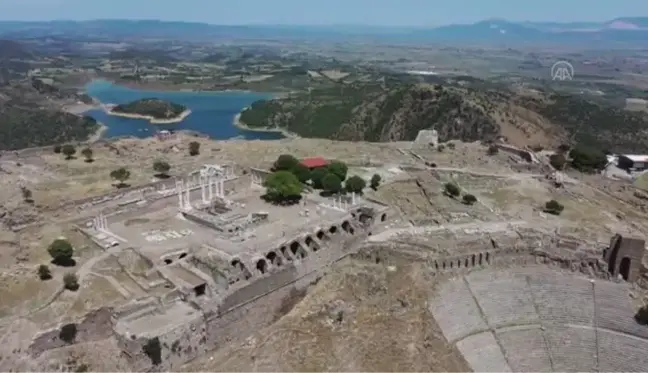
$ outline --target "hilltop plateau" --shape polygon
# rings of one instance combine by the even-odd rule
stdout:
[[[648,151],[648,117],[645,113],[625,111],[608,104],[573,95],[527,91],[454,85],[398,84],[384,87],[379,84],[364,84],[355,82],[347,85],[342,84],[332,88],[314,89],[306,93],[255,103],[241,114],[240,121],[252,128],[282,128],[302,136],[357,141],[413,141],[420,129],[436,129],[442,141],[457,139],[464,141],[493,140],[501,137],[518,146],[539,146],[548,147],[570,142],[586,144],[612,151]]]
[[[373,143],[336,141],[321,139],[288,139],[277,141],[215,141],[180,133],[169,139],[125,139],[97,142],[81,152],[84,158],[69,157],[50,148],[3,154],[0,163],[4,176],[0,181],[1,215],[0,242],[1,289],[0,328],[4,337],[0,354],[2,367],[27,370],[132,370],[112,335],[79,333],[77,341],[52,346],[32,357],[30,343],[39,330],[65,325],[102,306],[118,307],[153,292],[161,297],[170,289],[143,290],[134,282],[151,268],[129,258],[121,244],[106,250],[74,228],[74,224],[111,209],[134,208],[144,195],[153,196],[162,191],[147,191],[140,188],[160,180],[156,160],[167,162],[166,175],[176,178],[185,177],[205,164],[233,164],[241,178],[249,177],[250,167],[268,169],[282,153],[301,157],[323,155],[346,162],[349,174],[368,180],[376,173],[383,179],[377,189],[365,188],[364,198],[378,201],[394,210],[393,220],[360,252],[335,264],[320,281],[312,284],[306,292],[292,294],[270,325],[259,329],[243,341],[234,341],[178,369],[186,371],[285,370],[392,370],[465,371],[470,367],[457,349],[446,341],[428,306],[441,279],[435,272],[430,257],[466,253],[480,248],[471,234],[500,240],[498,235],[511,230],[522,236],[529,234],[522,226],[553,236],[559,233],[602,244],[616,231],[642,236],[648,233],[647,218],[638,206],[647,206],[647,202],[598,175],[583,175],[571,169],[561,189],[545,178],[542,164],[530,163],[512,153],[491,151],[490,147],[481,143],[447,142],[443,152],[410,142]],[[47,246],[63,235],[74,247],[74,267],[49,266],[52,279],[39,280],[38,267],[50,262]],[[444,183],[455,183],[463,194],[474,194],[478,202],[469,205],[444,194]],[[77,273],[79,289],[72,292],[63,288],[65,274]],[[565,209],[557,216],[543,212],[546,201],[557,200]],[[547,253],[553,258],[575,258],[582,254],[566,250]],[[114,182],[121,167],[128,171],[124,188]],[[128,222],[149,221],[132,216]],[[174,206],[178,202],[174,195],[168,198]],[[546,163],[540,152],[533,155]],[[566,268],[556,259],[556,268]],[[239,187],[248,188],[249,180]]]

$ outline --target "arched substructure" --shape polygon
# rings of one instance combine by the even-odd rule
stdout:
[[[468,257],[466,258],[465,259],[464,267],[468,268],[469,266],[470,268],[470,261]]]
[[[628,281],[631,265],[631,259],[628,257],[623,257],[620,263],[619,269],[619,273],[625,281]]]
[[[321,248],[319,244],[309,235],[310,236],[306,236],[305,241],[304,240],[306,246],[313,252],[316,252],[320,250]]]
[[[483,264],[490,264],[490,254],[488,251],[485,255],[485,263]]]
[[[342,224],[342,228],[345,232],[353,235],[355,232],[353,228],[349,222],[348,221],[344,221]]]
[[[268,267],[267,263],[265,259],[259,259],[256,264],[256,268],[257,270],[260,274],[264,274],[267,273],[268,269]]]
[[[184,252],[180,254],[178,258],[178,259],[182,259],[186,257],[187,255],[188,254]]]
[[[337,226],[334,225],[329,228],[329,232],[331,235],[335,235],[338,234],[338,230]]]
[[[248,280],[253,276],[250,272],[242,262],[238,259],[234,259],[233,261],[232,259],[231,266],[239,271],[239,280],[242,276],[243,279]]]
[[[293,241],[290,246],[290,250],[291,252],[294,257],[299,259],[303,259],[307,256],[307,252],[306,251],[301,245],[298,241]]]
[[[269,251],[271,252],[267,253],[266,258],[271,264],[271,265],[275,267],[279,267],[283,265],[283,261],[281,256],[276,254],[274,251]]]
[[[316,234],[317,239],[323,242],[323,241],[327,241],[331,239],[330,238],[323,230],[319,230]]]
[[[387,215],[388,214],[385,213],[381,214],[380,220],[381,222],[385,222],[387,219]]]
[[[165,264],[168,265],[172,264],[173,262],[173,260],[169,258],[165,258],[164,261]]]
[[[280,249],[280,252],[287,262],[291,262],[293,261],[293,257],[291,256],[287,247],[286,246],[282,246]]]
[[[474,267],[476,266],[476,256],[474,253],[472,256],[472,260],[471,264],[473,268]]]

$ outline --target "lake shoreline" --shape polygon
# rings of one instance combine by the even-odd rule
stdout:
[[[233,125],[238,128],[243,130],[257,132],[263,132],[280,133],[286,138],[293,139],[301,137],[296,134],[285,129],[279,128],[264,128],[250,127],[240,120],[241,115],[244,111],[250,109],[247,107],[237,114],[235,116],[233,120]]]
[[[100,105],[94,104],[79,103],[64,105],[61,110],[79,117],[83,117],[86,112],[97,109],[101,106]],[[98,121],[97,123],[99,127],[95,131],[95,132],[89,135],[85,142],[89,144],[95,143],[102,139],[103,135],[107,132],[108,126]]]

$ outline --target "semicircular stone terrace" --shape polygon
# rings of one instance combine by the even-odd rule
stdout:
[[[505,271],[487,269],[454,278],[440,285],[438,292],[430,304],[430,309],[447,340],[458,348],[474,371],[521,372],[580,372],[585,371],[608,372],[613,371],[636,372],[644,371],[648,365],[648,328],[635,323],[633,308],[628,295],[628,284],[590,279],[570,274],[565,274],[543,267],[533,267]]]

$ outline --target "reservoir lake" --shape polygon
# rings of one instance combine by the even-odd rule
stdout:
[[[280,132],[266,132],[241,129],[233,125],[233,121],[236,115],[246,107],[259,100],[272,98],[271,94],[235,91],[213,92],[196,92],[180,91],[176,92],[139,90],[117,85],[105,80],[96,80],[85,86],[86,93],[98,100],[103,104],[122,104],[145,98],[157,98],[186,106],[192,113],[180,123],[160,125],[143,120],[120,117],[106,114],[102,109],[93,109],[83,114],[90,116],[105,125],[107,129],[102,137],[107,138],[125,136],[133,136],[143,138],[154,135],[158,130],[190,130],[202,133],[213,139],[222,140],[236,138],[241,138],[251,140],[275,140],[285,138]]]

